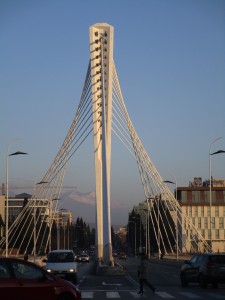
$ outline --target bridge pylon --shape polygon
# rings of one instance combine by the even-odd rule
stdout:
[[[90,27],[90,63],[91,77],[92,99],[93,121],[94,151],[95,169],[96,191],[96,238],[97,254],[99,259],[103,259],[104,263],[111,265],[113,264],[112,250],[111,233],[110,200],[110,180],[111,158],[111,138],[112,116],[112,87],[113,65],[113,52],[114,28],[106,23],[97,23]]]

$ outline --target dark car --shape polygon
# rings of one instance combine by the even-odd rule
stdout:
[[[13,258],[6,258],[0,257],[0,291],[1,299],[20,300],[38,300],[42,299],[55,300],[81,300],[81,294],[79,290],[71,283],[65,280],[56,277],[48,273],[47,271],[35,264],[21,259]]]
[[[118,255],[118,257],[121,261],[121,259],[127,260],[125,259],[127,258],[125,253],[124,252],[120,252]]]
[[[217,287],[218,283],[225,283],[225,254],[203,253],[205,254],[197,254],[193,256],[190,260],[185,261],[181,268],[180,277],[182,286],[186,286],[190,283],[199,283],[201,287],[206,287],[208,283],[213,285],[213,287]]]

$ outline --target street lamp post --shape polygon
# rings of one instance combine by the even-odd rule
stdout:
[[[154,198],[147,198],[147,202],[148,210],[147,208],[148,214],[148,259],[150,259],[151,248],[150,243],[150,226],[149,222],[150,212],[150,206],[149,202],[150,200],[154,200]]]
[[[27,153],[19,151],[15,152],[11,154],[9,154],[10,145],[7,150],[6,163],[6,213],[5,217],[6,221],[6,249],[5,256],[8,257],[8,253],[9,235],[9,207],[8,186],[8,158],[9,156],[22,155],[26,155]]]
[[[210,250],[212,253],[212,182],[211,173],[212,169],[211,162],[211,156],[214,155],[222,153],[225,153],[225,151],[223,150],[219,150],[215,152],[211,153],[211,149],[213,144],[217,141],[221,139],[223,137],[218,137],[220,138],[216,138],[210,145],[209,152],[209,186],[210,190],[209,194],[210,198]]]
[[[140,242],[139,250],[142,251],[142,245],[141,232],[141,218],[139,214],[139,224],[140,230],[139,234]],[[138,220],[138,218],[136,217],[131,217],[134,219]]]
[[[62,220],[62,225],[63,229],[62,227],[63,231],[63,241],[64,249],[66,249],[65,246],[66,242],[65,244],[66,240],[66,235],[65,237],[66,233],[65,226],[66,225],[65,216],[63,218],[63,213],[67,213],[68,211],[67,209],[61,208],[59,211],[61,212]]]
[[[146,211],[149,211],[145,209],[140,210],[143,211],[145,215],[146,220],[145,224],[146,222],[146,242],[145,240],[146,243],[145,248],[147,249],[145,251],[147,255],[148,251],[148,215]]]
[[[159,218],[159,203],[160,199],[161,198],[157,197],[157,202],[158,200],[157,204],[158,210],[157,214],[158,216],[157,215],[158,230],[158,259],[160,259],[161,250],[160,249],[160,233]]]
[[[135,256],[136,258],[136,222],[132,221],[129,221],[129,223],[133,223],[135,227],[135,238],[134,249],[135,247],[134,251]]]

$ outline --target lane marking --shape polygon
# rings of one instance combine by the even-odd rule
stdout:
[[[130,294],[131,294],[133,298],[140,298],[138,299],[142,298],[146,298],[146,295],[145,294],[141,295],[137,294],[137,290],[136,292],[130,292]]]
[[[120,298],[120,296],[118,292],[106,292],[107,298]]]
[[[193,293],[189,292],[179,292],[179,294],[180,294],[191,299],[196,298],[203,298]]]
[[[155,294],[156,294],[163,298],[175,298],[175,297],[171,295],[166,292],[155,292]]]
[[[104,282],[102,282],[102,285],[105,286],[122,286],[122,284],[108,284]]]
[[[81,292],[81,295],[82,299],[92,299],[94,295],[94,292]]]

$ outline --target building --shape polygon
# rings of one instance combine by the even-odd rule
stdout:
[[[212,252],[225,252],[225,231],[224,227],[225,223],[225,179],[213,179],[211,189],[212,201],[212,205],[210,205],[210,191],[209,180],[202,182],[201,178],[195,178],[193,182],[190,182],[188,187],[177,187],[177,199],[182,208],[183,214],[186,214],[190,219],[197,230],[210,245],[211,240],[210,233],[211,233],[210,226],[210,218],[212,221]],[[182,219],[182,225],[180,230],[182,230],[182,252],[197,252],[195,251],[204,252],[204,247],[200,242],[197,246],[192,237],[193,233],[191,229],[186,224],[184,216]]]
[[[55,224],[56,229],[55,236],[52,230],[51,235],[51,239],[49,239],[49,248],[52,247],[59,248],[60,246],[64,247],[70,243],[69,240],[70,239],[69,232],[66,225],[72,226],[72,212],[64,209],[57,211],[51,211],[51,205],[52,201],[45,199],[32,199],[31,195],[26,193],[22,193],[13,197],[8,197],[8,224],[9,228],[10,228],[21,212],[24,212],[24,218],[22,223],[30,218],[34,218],[32,222],[28,221],[32,231],[26,231],[26,236],[27,242],[31,243],[32,238],[29,237],[29,234],[33,236],[36,234],[36,243],[37,249],[41,244],[42,246],[40,250],[41,252],[43,247],[42,242],[42,238],[47,241],[48,237],[46,237],[49,231],[45,229],[46,223],[48,228],[51,221]],[[5,194],[0,195],[0,248],[5,248],[6,226],[6,199]],[[30,209],[28,214],[26,213],[27,211],[23,211],[24,207],[30,202]],[[24,241],[25,236],[21,236],[25,233],[21,230],[19,239]],[[19,221],[15,228],[19,228],[21,221]],[[42,235],[37,232],[37,227],[40,233],[42,229]],[[55,244],[52,242],[56,240]],[[62,245],[60,245],[60,239],[61,241]],[[67,231],[67,237],[65,236]],[[14,243],[12,247],[14,249]],[[60,231],[62,233],[60,236]],[[29,247],[33,247],[32,245]]]

